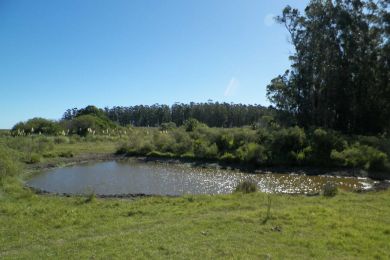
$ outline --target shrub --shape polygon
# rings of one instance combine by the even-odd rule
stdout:
[[[302,151],[305,147],[306,141],[306,135],[303,129],[298,127],[294,127],[292,128],[282,129],[275,132],[272,137],[271,151],[272,153],[272,163],[288,164],[297,162],[297,154]]]
[[[186,121],[184,125],[185,129],[187,132],[191,132],[195,130],[199,125],[200,124],[199,121],[193,118],[190,118],[190,119]]]
[[[260,165],[265,163],[267,161],[268,157],[264,147],[258,144],[254,143],[247,143],[249,144],[245,144],[239,148],[236,152],[237,157],[240,161],[252,163]]]
[[[93,203],[96,199],[96,192],[95,194],[94,190],[92,190],[88,192],[85,200],[85,203]]]
[[[241,182],[236,186],[235,191],[235,192],[250,193],[256,192],[258,189],[256,183],[255,183],[252,181],[246,180]]]
[[[39,153],[41,153],[45,151],[51,150],[54,148],[54,144],[52,139],[49,138],[44,136],[39,136],[41,137],[37,137],[34,141],[34,145],[33,150]]]
[[[58,144],[62,144],[69,143],[70,141],[68,137],[62,136],[58,136],[54,138],[54,143]]]
[[[58,156],[57,153],[53,152],[47,152],[42,155],[44,158],[53,158]]]
[[[127,145],[123,144],[116,150],[116,154],[119,155],[123,155],[127,153],[128,152],[128,148]]]
[[[199,158],[210,159],[212,159],[217,158],[218,152],[218,148],[216,144],[215,143],[211,144],[208,143],[208,142],[201,140],[196,140],[194,144],[194,155]]]
[[[333,197],[337,195],[338,191],[338,189],[336,184],[332,182],[327,182],[323,187],[323,196],[328,197]]]
[[[39,163],[41,160],[41,156],[39,154],[33,153],[35,154],[32,154],[29,161],[27,162],[32,164],[36,163]]]
[[[306,149],[306,155],[311,163],[319,164],[322,165],[329,164],[331,154],[333,150],[339,151],[344,149],[347,145],[345,140],[335,133],[330,132],[323,129],[316,129],[313,134],[311,140],[311,148],[310,153]]]
[[[218,150],[221,152],[225,151],[229,151],[233,149],[234,142],[234,138],[232,134],[228,134],[224,133],[217,137],[217,139],[216,143],[218,147]]]
[[[155,134],[154,132],[153,141],[154,145],[157,150],[163,152],[173,152],[174,148],[175,142],[174,138],[170,135],[165,133],[156,132]]]
[[[152,143],[147,141],[147,142],[142,143],[138,150],[139,153],[143,155],[146,155],[154,150],[155,148]]]
[[[96,130],[102,130],[115,128],[116,126],[113,122],[106,118],[102,118],[92,114],[87,114],[79,116],[78,116],[70,121],[68,121],[68,124],[67,128],[73,133],[82,136],[87,136],[91,129]]]
[[[335,161],[335,163],[341,166],[349,167],[360,168],[367,170],[383,170],[386,168],[387,156],[386,154],[374,148],[364,145],[356,144],[352,146],[345,149],[340,152],[333,150],[331,154],[331,158]]]
[[[70,158],[74,157],[74,155],[72,151],[67,151],[63,152],[60,152],[58,155],[59,157]]]
[[[173,122],[169,122],[167,123],[162,123],[160,126],[160,130],[162,131],[166,131],[171,130],[175,128],[176,128],[176,124]]]
[[[54,121],[45,119],[43,118],[34,118],[25,122],[21,122],[15,125],[12,129],[12,134],[17,135],[22,131],[26,134],[36,134],[40,133],[50,135],[54,135],[61,131],[62,131],[62,129],[58,123]]]

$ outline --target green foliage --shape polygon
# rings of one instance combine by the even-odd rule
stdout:
[[[267,161],[268,160],[268,156],[265,148],[261,145],[254,143],[247,143],[249,144],[245,144],[238,148],[237,152],[236,150],[236,155],[239,160],[243,162],[251,163],[259,165],[264,165]]]
[[[311,146],[304,151],[304,152],[308,158],[307,159],[314,164],[319,165],[329,165],[331,158],[331,154],[333,150],[340,151],[344,149],[347,145],[346,141],[336,133],[322,129],[315,129],[312,135],[310,142]]]
[[[386,170],[387,154],[369,145],[361,146],[347,144],[357,139],[353,137],[346,137],[334,131],[321,129],[305,132],[302,128],[296,127],[275,130],[243,128],[222,129],[203,127],[199,127],[192,132],[188,132],[183,128],[177,128],[164,133],[157,128],[134,128],[130,134],[117,149],[117,154],[123,154],[141,156],[168,157],[196,159],[219,160],[227,162],[238,162],[246,164],[260,166],[281,165],[322,166],[331,167],[335,166],[352,167],[373,170]],[[380,143],[387,143],[383,139]]]
[[[71,151],[62,151],[64,152],[59,152],[58,155],[59,157],[70,158],[74,157],[74,153]]]
[[[91,115],[102,119],[106,119],[107,118],[103,110],[96,107],[97,106],[90,105],[86,107],[77,111],[76,117],[78,117],[86,115]]]
[[[86,203],[92,203],[96,201],[96,193],[92,190],[91,190],[86,197],[85,202]]]
[[[194,142],[194,155],[199,158],[206,159],[216,159],[218,154],[218,148],[216,144],[214,143],[211,144],[206,141],[199,139]]]
[[[0,144],[0,186],[2,186],[6,178],[8,178],[12,177],[16,175],[20,169],[20,168],[19,164],[17,160],[15,160],[16,155],[13,151],[8,148],[4,147]]]
[[[172,122],[179,126],[185,125],[187,121],[192,118],[211,127],[241,127],[247,125],[257,124],[255,123],[262,121],[262,117],[267,116],[273,117],[277,112],[260,105],[251,105],[213,102],[201,103],[195,103],[191,102],[190,104],[176,103],[171,106],[159,104],[155,104],[150,106],[145,105],[141,105],[126,107],[121,107],[117,106],[110,108],[105,108],[105,114],[113,121],[123,126],[132,125],[140,127],[162,126],[164,124]],[[73,109],[66,112],[63,118],[70,120],[78,114],[78,109]]]
[[[34,134],[39,134],[54,135],[58,134],[62,130],[59,124],[56,122],[42,118],[34,118],[25,122],[21,122],[15,125],[12,129],[12,131],[13,135]]]
[[[390,80],[389,67],[390,47],[388,23],[390,15],[389,0],[355,0],[321,1],[311,0],[302,12],[287,5],[277,20],[289,31],[291,42],[295,51],[290,57],[292,62],[290,70],[272,80],[267,87],[267,96],[277,109],[295,117],[299,125],[305,127],[315,126],[335,129],[347,133],[375,134],[389,132],[390,104]]]
[[[35,153],[31,155],[29,160],[26,162],[32,164],[39,163],[41,160],[41,156],[42,155],[38,154]]]
[[[342,166],[358,168],[369,170],[384,170],[388,158],[386,154],[366,145],[356,144],[352,146],[345,149],[340,152],[333,150],[331,154],[331,158],[337,163]]]
[[[235,191],[235,192],[250,193],[256,192],[258,189],[256,183],[255,183],[252,181],[246,180],[241,182],[236,186]]]
[[[237,160],[236,156],[228,152],[225,152],[220,158],[220,160],[227,162],[233,162],[237,161]]]
[[[54,143],[57,144],[65,144],[70,142],[70,139],[68,137],[62,136],[56,136],[54,139]]]
[[[297,162],[298,158],[298,154],[305,148],[306,140],[306,135],[303,129],[298,127],[289,128],[285,129],[277,130],[273,135],[271,147],[272,155],[272,159],[274,163],[293,163]]]
[[[73,133],[77,134],[81,136],[85,136],[92,131],[99,131],[108,129],[115,128],[115,124],[113,123],[109,120],[105,118],[101,118],[96,116],[97,115],[89,114],[85,114],[87,115],[82,115],[78,116],[67,123],[67,128],[70,129],[71,133]]]
[[[162,123],[160,126],[160,130],[162,131],[166,131],[171,130],[176,128],[176,124],[173,122],[169,122],[165,123]]]
[[[200,124],[199,121],[193,118],[191,118],[185,122],[184,126],[187,132],[193,132],[199,125]]]
[[[216,143],[219,151],[231,151],[234,147],[234,137],[232,134],[222,133],[222,134],[218,136]]]

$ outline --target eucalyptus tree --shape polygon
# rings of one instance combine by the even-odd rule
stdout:
[[[291,68],[281,75],[272,80],[267,87],[267,96],[277,109],[288,112],[295,116],[299,124],[306,127],[311,126],[319,126],[333,128],[351,133],[376,133],[385,131],[390,126],[387,122],[390,114],[389,59],[389,0],[372,1],[354,0],[312,0],[305,9],[303,15],[299,10],[287,6],[277,20],[285,26],[290,35],[290,41],[296,51],[291,57]]]

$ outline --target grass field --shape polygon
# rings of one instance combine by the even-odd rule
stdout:
[[[81,197],[73,198],[35,195],[25,191],[12,195],[2,196],[0,206],[0,258],[5,259],[23,258],[27,259],[57,258],[66,259],[107,258],[200,258],[305,259],[315,258],[324,259],[390,259],[390,192],[370,193],[364,194],[342,193],[333,198],[278,195],[272,195],[271,217],[266,222],[267,195],[262,193],[215,196],[188,196],[180,198],[171,198],[157,197],[132,200],[108,199],[88,199]]]
[[[21,171],[17,177],[5,182],[0,190],[0,259],[104,259],[123,258],[148,259],[152,258],[199,259],[231,258],[242,259],[390,259],[390,191],[363,193],[349,193],[341,192],[334,198],[284,195],[271,195],[271,206],[270,215],[267,219],[268,195],[263,193],[221,195],[215,196],[187,196],[174,198],[164,197],[153,197],[133,199],[101,199],[92,197],[59,197],[48,195],[37,195],[21,186],[20,181],[25,175]],[[119,143],[115,141],[103,141],[101,142],[79,142],[55,144],[50,151],[55,154],[71,150],[76,156],[94,153],[114,153]],[[62,159],[42,157],[43,162],[47,163]]]

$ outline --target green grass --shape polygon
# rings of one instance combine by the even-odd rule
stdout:
[[[0,198],[0,258],[6,259],[21,258],[37,259],[46,258],[78,259],[83,258],[197,258],[243,258],[304,259],[317,258],[330,259],[371,258],[386,259],[390,258],[390,191],[385,192],[361,194],[342,193],[334,198],[274,195],[270,219],[263,225],[267,209],[267,195],[261,193],[224,195],[220,196],[190,196],[179,198],[152,197],[133,200],[107,199],[97,199],[87,203],[85,198],[73,198],[31,195],[27,192],[20,192],[19,196],[7,195]]]
[[[267,215],[268,195],[257,192],[248,194],[236,193],[229,195],[207,196],[187,196],[175,198],[163,197],[153,197],[134,199],[98,199],[92,194],[88,197],[62,197],[37,195],[22,187],[19,180],[28,176],[27,171],[19,171],[16,176],[12,175],[0,186],[0,259],[110,259],[114,258],[133,259],[165,258],[184,259],[213,259],[217,258],[260,259],[390,259],[390,191],[357,194],[341,192],[333,198],[280,195],[271,195],[272,204],[269,217]],[[52,152],[54,155],[70,151],[76,156],[93,153],[114,153],[122,140],[118,139],[104,139],[100,141],[80,141],[57,144],[41,153]],[[13,140],[0,139],[2,144],[20,148],[20,158],[24,158],[23,143],[9,143]],[[62,158],[41,158],[47,162],[59,162]]]

